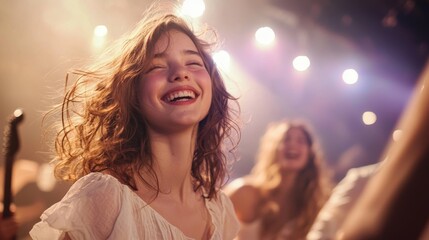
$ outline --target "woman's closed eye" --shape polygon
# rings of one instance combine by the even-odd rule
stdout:
[[[147,69],[146,73],[149,73],[155,70],[162,69],[166,67],[162,65],[153,65],[151,66],[150,66],[148,70]]]
[[[204,66],[203,62],[199,61],[191,61],[185,64],[188,66],[195,67],[204,67]]]

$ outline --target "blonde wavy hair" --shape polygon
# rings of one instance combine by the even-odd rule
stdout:
[[[257,157],[257,161],[251,172],[251,176],[255,179],[255,183],[262,191],[265,200],[261,208],[269,211],[267,211],[262,218],[261,238],[265,239],[271,239],[278,235],[288,219],[278,213],[278,208],[271,208],[269,199],[278,191],[281,184],[281,170],[276,158],[276,152],[279,145],[289,130],[293,128],[301,130],[304,134],[310,150],[309,158],[306,166],[298,174],[293,191],[293,202],[284,204],[293,204],[294,211],[293,216],[294,226],[291,235],[293,239],[304,239],[319,211],[329,196],[331,188],[330,177],[326,168],[322,157],[322,153],[311,132],[311,128],[309,124],[302,120],[295,120],[291,121],[283,120],[283,121],[271,123],[261,139]]]
[[[239,108],[232,108],[232,102],[238,105],[237,99],[227,92],[222,78],[210,54],[213,45],[196,36],[186,20],[168,12],[155,11],[152,7],[133,31],[125,36],[106,52],[101,62],[83,70],[74,70],[70,73],[76,77],[76,81],[67,89],[60,108],[62,119],[55,141],[55,174],[57,178],[74,181],[91,172],[109,171],[122,182],[137,191],[133,174],[137,173],[144,182],[159,193],[158,179],[152,167],[153,163],[150,141],[145,117],[141,113],[136,90],[142,75],[148,68],[154,53],[154,47],[158,39],[172,29],[182,32],[192,40],[201,56],[212,81],[213,97],[208,114],[199,124],[195,150],[191,172],[195,182],[195,191],[203,187],[207,198],[213,198],[228,176],[226,154],[223,149],[225,141],[229,140],[229,151],[233,151],[239,142],[240,136],[239,127],[235,119],[239,112]],[[156,179],[156,186],[148,183],[147,178]],[[143,175],[141,169],[145,169]]]

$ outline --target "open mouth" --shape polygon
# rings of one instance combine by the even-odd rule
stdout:
[[[194,91],[190,90],[182,90],[178,91],[170,92],[169,93],[165,95],[162,99],[167,102],[170,103],[188,101],[193,100],[198,96]]]
[[[299,159],[300,155],[300,153],[296,151],[286,151],[285,156],[286,159],[293,160]]]

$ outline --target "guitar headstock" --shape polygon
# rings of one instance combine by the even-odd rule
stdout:
[[[24,114],[22,110],[20,109],[16,109],[11,117],[10,117],[9,121],[9,125],[6,129],[4,134],[5,142],[4,140],[5,148],[5,153],[6,157],[11,156],[18,152],[19,148],[19,141],[17,129],[17,125],[22,122],[24,118]]]
[[[18,124],[23,121],[24,117],[24,113],[23,113],[22,109],[16,109],[11,117],[10,122],[9,120],[10,124],[14,124],[14,125]]]

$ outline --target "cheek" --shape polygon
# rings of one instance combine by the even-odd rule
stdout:
[[[147,96],[146,91],[147,88],[145,83],[141,82],[144,80],[142,80],[139,85],[137,89],[136,88],[137,93],[135,94],[137,94],[140,106],[142,107],[144,102],[145,102],[145,97]]]
[[[205,71],[196,75],[196,78],[199,79],[199,84],[203,90],[205,95],[206,95],[206,101],[208,101],[208,104],[211,104],[212,99],[213,95],[213,86],[212,81],[209,75],[206,71]]]
[[[306,164],[307,166],[308,160],[309,162],[310,153],[310,149],[306,148],[304,151],[305,166]]]
[[[200,84],[206,86],[204,87],[210,86],[211,89],[212,82],[209,73],[205,70],[199,70],[194,72],[193,73],[194,77],[199,83]]]
[[[210,105],[211,105],[211,104],[213,97],[213,91],[211,83],[208,83],[206,87],[207,90],[206,91],[207,99]]]
[[[147,109],[149,105],[153,104],[153,100],[156,96],[155,94],[157,93],[156,89],[159,88],[155,85],[156,81],[152,81],[155,79],[143,79],[145,80],[141,80],[139,84],[137,90],[136,88],[139,103],[140,107],[144,113]]]
[[[160,89],[160,82],[157,77],[146,77],[148,78],[141,79],[137,90],[140,97],[143,96],[143,97],[152,95],[156,93],[157,93],[158,89]]]
[[[282,155],[285,153],[285,144],[282,142],[281,144],[280,142],[276,148],[277,154]]]

